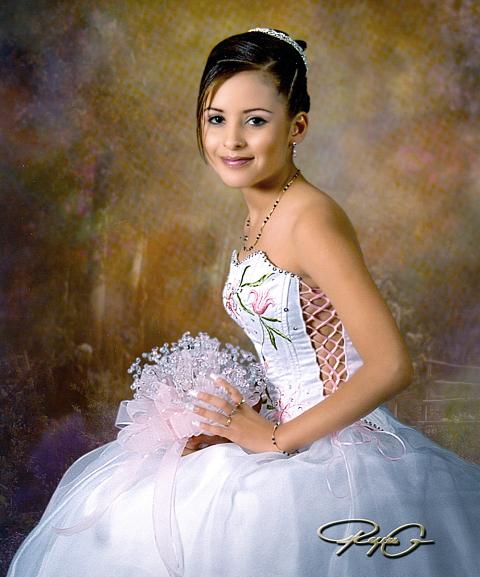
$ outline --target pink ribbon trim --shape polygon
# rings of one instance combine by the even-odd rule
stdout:
[[[173,395],[166,396],[172,390],[170,386],[164,393],[156,398],[141,398],[130,401],[122,401],[115,424],[123,427],[117,435],[117,440],[132,456],[130,460],[121,462],[117,471],[94,489],[102,495],[102,504],[97,506],[93,512],[83,517],[76,523],[68,527],[53,527],[58,534],[72,535],[85,530],[94,525],[121,495],[130,489],[144,477],[143,470],[150,458],[156,466],[153,503],[153,525],[155,542],[159,553],[171,577],[182,577],[184,564],[183,549],[174,504],[177,468],[188,438],[199,432],[192,423],[192,418],[199,416],[174,403]]]
[[[347,427],[330,435],[331,444],[334,451],[336,450],[341,454],[333,455],[328,461],[327,474],[326,479],[328,488],[333,495],[338,498],[344,498],[347,496],[353,497],[353,486],[347,457],[343,448],[343,446],[361,445],[367,443],[374,442],[378,451],[387,459],[392,461],[401,459],[406,454],[406,447],[402,438],[395,433],[381,429],[372,429],[359,420]],[[348,493],[341,495],[336,493],[329,478],[331,472],[336,461],[341,460],[346,469],[348,482]],[[388,435],[396,439],[400,444],[402,448],[402,453],[397,456],[390,456],[386,451],[387,446],[382,447],[381,435]],[[354,433],[359,432],[361,440],[355,441],[343,441],[341,437],[344,431],[348,431]]]

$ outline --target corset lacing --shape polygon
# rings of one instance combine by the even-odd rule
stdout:
[[[319,288],[312,288],[300,278],[299,283],[299,298],[307,333],[315,350],[323,386],[323,394],[326,396],[337,390],[341,383],[348,379],[343,325],[336,311],[327,295]],[[327,486],[331,493],[337,497],[343,498],[348,496],[352,498],[354,493],[347,456],[343,447],[348,446],[374,442],[378,451],[388,460],[396,460],[402,458],[406,451],[406,447],[402,439],[393,432],[387,431],[377,424],[366,418],[361,418],[349,426],[330,435],[331,442],[334,455],[330,458],[327,470]],[[329,479],[335,478],[335,464],[340,460],[346,469],[347,491],[342,493],[338,491],[339,487]],[[394,437],[400,444],[402,449],[400,455],[393,456],[387,453],[388,445],[382,443],[382,439],[388,439]],[[342,433],[346,433],[347,440],[342,440]]]
[[[345,352],[345,341],[342,330],[343,326],[331,302],[323,291],[319,288],[312,288],[300,279],[299,287],[300,302],[307,333],[314,347],[321,372],[321,376],[324,386],[323,392],[324,396],[328,395],[338,388],[339,384],[346,381],[348,377]]]

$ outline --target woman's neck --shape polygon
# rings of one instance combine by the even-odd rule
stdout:
[[[275,201],[279,196],[284,187],[295,174],[298,169],[292,162],[286,166],[281,172],[276,174],[267,180],[254,187],[241,189],[247,207],[251,222],[254,223],[259,219],[263,220],[265,216],[271,209]],[[297,183],[302,177],[300,173],[295,180]]]

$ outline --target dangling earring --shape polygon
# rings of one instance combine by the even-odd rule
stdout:
[[[293,154],[293,158],[297,157],[296,156],[296,143],[295,140],[292,144]]]

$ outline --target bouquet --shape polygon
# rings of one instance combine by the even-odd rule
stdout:
[[[222,349],[219,340],[201,331],[195,338],[188,330],[178,341],[170,346],[166,343],[160,348],[155,346],[149,353],[142,353],[142,357],[153,364],[143,363],[141,358],[137,358],[127,371],[134,375],[131,387],[135,392],[131,401],[122,401],[115,424],[120,430],[117,439],[125,448],[145,455],[168,447],[174,442],[183,439],[186,443],[188,437],[201,434],[213,435],[201,430],[199,422],[214,422],[193,412],[194,405],[190,391],[211,393],[233,402],[226,390],[210,378],[210,373],[219,374],[239,390],[249,405],[253,406],[261,399],[266,387],[267,379],[261,364],[255,361],[254,355],[228,343]],[[219,408],[197,399],[196,404],[221,412]]]

